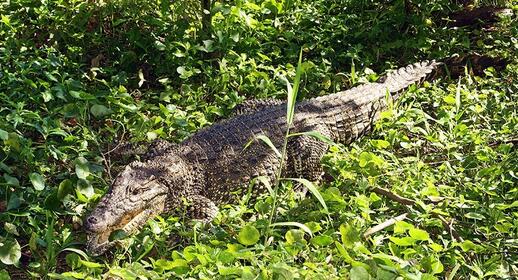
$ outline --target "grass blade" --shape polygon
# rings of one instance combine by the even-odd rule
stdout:
[[[305,225],[301,223],[295,222],[278,222],[270,225],[270,227],[283,226],[289,226],[298,227],[307,233],[312,237],[313,237],[312,231]]]
[[[255,139],[250,140],[244,147],[244,149],[247,149],[254,141],[255,140],[260,140],[264,142],[266,144],[274,151],[276,155],[280,158],[283,156],[271,141],[268,136],[264,135],[260,134],[262,135],[257,135],[256,134]]]
[[[275,197],[275,193],[272,187],[270,182],[266,176],[258,176],[253,179],[253,184],[255,184],[258,182],[262,183],[265,186],[272,197]]]
[[[317,139],[329,145],[336,145],[336,143],[332,140],[326,136],[317,131],[309,131],[305,132],[301,132],[290,134],[287,136],[290,137],[302,136],[306,135]]]
[[[287,108],[287,113],[286,117],[288,126],[289,125],[291,125],[293,121],[295,105],[301,77],[303,71],[302,62],[302,49],[301,49],[299,54],[299,58],[296,73],[295,79],[293,83],[293,89],[291,86],[288,81],[287,86],[288,93]]]
[[[302,184],[315,196],[322,206],[325,211],[326,215],[327,214],[329,213],[328,208],[321,194],[314,184],[308,180],[307,179],[299,178],[287,178],[284,180],[289,180],[298,182]]]

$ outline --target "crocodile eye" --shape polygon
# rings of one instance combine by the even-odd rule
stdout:
[[[135,195],[135,196],[140,194],[144,192],[146,188],[140,187],[136,187],[138,188],[134,188],[132,191],[132,194]]]

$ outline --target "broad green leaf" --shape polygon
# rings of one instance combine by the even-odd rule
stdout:
[[[4,130],[0,129],[0,139],[3,140],[8,140],[9,136],[8,132]]]
[[[311,236],[313,236],[313,234],[311,230],[305,225],[297,222],[278,222],[270,225],[271,227],[284,226],[289,226],[298,227],[307,233]]]
[[[320,235],[314,237],[310,240],[311,244],[323,247],[323,246],[327,246],[333,243],[333,241],[334,241],[332,237],[327,235]]]
[[[14,235],[18,236],[19,234],[17,230],[16,224],[15,226],[14,224],[7,222],[5,222],[4,227],[4,228],[6,231],[7,232]]]
[[[223,276],[236,275],[241,275],[243,269],[239,267],[229,267],[218,265],[218,271],[219,275]]]
[[[319,231],[323,229],[322,228],[320,224],[316,222],[312,222],[314,221],[305,223],[306,226],[314,233]]]
[[[0,280],[11,280],[11,276],[10,278],[8,271],[4,269],[1,269],[0,272]]]
[[[368,152],[362,152],[359,157],[359,166],[363,168],[364,167],[368,165],[369,163],[373,163],[375,165],[379,167],[384,163],[384,160],[376,155],[372,153]]]
[[[390,146],[390,143],[388,141],[382,140],[371,140],[371,144],[376,148],[379,149],[384,149]]]
[[[475,251],[480,246],[478,245],[469,240],[464,240],[460,245],[460,246],[464,252],[470,251],[473,250]]]
[[[38,173],[31,173],[29,176],[31,182],[34,188],[39,191],[43,190],[45,187],[45,185],[43,177]]]
[[[176,259],[172,261],[167,260],[163,259],[160,259],[153,263],[153,265],[157,268],[158,268],[162,270],[171,270],[178,267],[186,267],[188,266],[188,262],[186,260],[182,259]]]
[[[260,234],[258,230],[252,225],[245,225],[240,231],[238,235],[238,241],[242,244],[247,246],[252,245],[254,245],[259,239],[260,238]]]
[[[406,237],[400,238],[391,236],[389,239],[391,241],[395,244],[399,246],[411,246],[415,244],[415,240],[414,239],[410,237]]]
[[[59,184],[58,189],[57,195],[58,199],[63,200],[66,195],[68,194],[72,194],[74,191],[73,182],[69,179],[65,179]]]
[[[80,258],[78,254],[74,253],[68,253],[65,258],[66,263],[73,269],[77,269],[82,265],[80,262]]]
[[[295,229],[291,229],[286,232],[285,237],[287,244],[293,244],[297,242],[300,242],[305,243],[304,234],[305,233],[301,230]]]
[[[452,95],[448,95],[443,98],[444,102],[446,102],[448,104],[452,105],[456,103],[456,100],[454,96]]]
[[[84,157],[78,157],[75,162],[75,172],[77,177],[81,179],[86,179],[90,173],[88,162]]]
[[[360,240],[360,234],[352,225],[348,224],[341,224],[339,228],[340,233],[342,242],[346,247],[351,248],[354,246],[354,243]]]
[[[1,15],[1,21],[5,24],[9,26],[11,26],[9,16],[5,15]]]
[[[110,235],[108,240],[111,241],[120,240],[125,238],[128,237],[128,233],[121,229],[117,229],[119,230],[114,230]]]
[[[151,219],[152,220],[148,220],[148,225],[150,225],[151,231],[155,234],[159,234],[163,231],[162,230],[157,222]]]
[[[425,241],[430,239],[429,235],[426,231],[419,229],[415,228],[411,228],[409,231],[409,234],[413,239]]]
[[[91,268],[99,268],[103,267],[103,265],[95,262],[92,262],[84,260],[79,260],[80,263],[86,267]]]
[[[13,186],[19,186],[19,180],[15,177],[13,177],[7,174],[4,174],[3,176],[7,184]]]
[[[108,115],[112,113],[112,110],[103,105],[97,104],[91,107],[90,111],[92,115],[98,118],[101,117]]]
[[[80,180],[77,181],[76,188],[76,196],[78,191],[79,193],[87,198],[91,198],[94,195],[95,191],[89,181],[80,179]]]
[[[135,280],[139,278],[139,274],[135,272],[134,272],[130,269],[122,268],[118,268],[110,267],[109,272],[110,275],[117,276],[124,280]],[[145,279],[147,278],[142,278]]]
[[[19,244],[16,239],[0,237],[0,261],[7,265],[17,264],[21,256],[21,248]]]
[[[360,266],[355,266],[350,270],[349,275],[350,280],[369,280],[370,278],[370,276],[368,272],[364,267]]]
[[[468,212],[470,213],[466,213],[464,216],[471,219],[480,220],[485,220],[485,216],[479,213],[473,212]]]

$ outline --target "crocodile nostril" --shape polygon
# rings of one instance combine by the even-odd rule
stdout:
[[[87,221],[89,224],[93,224],[92,225],[97,223],[98,221],[95,217],[91,216],[92,217],[88,217]]]

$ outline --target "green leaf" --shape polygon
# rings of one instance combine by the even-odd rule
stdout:
[[[329,211],[325,201],[324,200],[321,194],[314,184],[308,180],[307,179],[299,178],[288,178],[284,180],[289,180],[298,182],[304,185],[317,199],[323,208],[326,214],[330,212]]]
[[[65,260],[68,265],[73,269],[77,269],[78,268],[82,265],[80,262],[80,258],[78,254],[72,253],[70,253],[66,255]]]
[[[340,233],[342,242],[346,247],[351,248],[354,246],[354,243],[360,240],[360,234],[352,225],[348,224],[341,224],[339,228]]]
[[[466,213],[464,216],[471,219],[480,220],[485,220],[485,216],[481,214],[474,212],[468,212],[470,213]]]
[[[174,269],[178,267],[188,267],[188,263],[186,260],[182,259],[176,259],[172,261],[167,260],[163,259],[160,259],[153,263],[154,267],[158,268],[162,270],[170,270]]]
[[[10,278],[8,271],[4,269],[0,270],[0,280],[11,280],[11,276]]]
[[[399,246],[410,246],[414,245],[415,241],[416,240],[411,237],[406,237],[400,238],[391,236],[389,239],[391,241],[395,244]]]
[[[22,200],[15,194],[17,193],[14,193],[10,196],[9,201],[7,207],[8,212],[10,210],[17,209],[21,204]]]
[[[99,268],[103,267],[103,265],[95,262],[92,262],[84,260],[79,260],[79,262],[83,265],[88,268]]]
[[[19,244],[16,239],[6,238],[0,237],[0,261],[7,265],[17,264],[21,256],[21,248]]]
[[[58,188],[57,197],[59,200],[63,200],[66,195],[74,192],[73,182],[69,179],[65,179],[59,184]]]
[[[14,224],[7,222],[5,222],[4,227],[4,228],[6,231],[7,232],[14,235],[18,236],[19,234],[17,230],[16,224],[15,226]]]
[[[0,129],[0,139],[3,140],[8,140],[9,136],[8,132],[7,132],[4,130]]]
[[[112,113],[112,110],[103,105],[96,104],[91,107],[90,111],[92,115],[98,118],[101,117],[108,115]]]
[[[75,164],[75,172],[77,177],[81,179],[86,179],[90,173],[88,162],[84,157],[80,157],[76,159]]]
[[[406,231],[414,228],[415,227],[411,224],[407,222],[403,221],[397,221],[395,224],[394,229],[394,233],[402,233],[406,232]]]
[[[390,146],[390,143],[388,141],[382,140],[371,140],[371,144],[376,148],[379,149],[384,149]]]
[[[15,177],[13,177],[7,174],[4,174],[3,176],[7,184],[13,186],[19,186],[19,180]]]
[[[90,198],[94,195],[95,191],[90,182],[86,180],[81,179],[77,181],[76,189],[76,193],[77,195],[77,191],[82,195],[86,196],[86,198]]]
[[[259,232],[254,226],[250,225],[245,225],[240,231],[238,235],[238,241],[242,244],[247,246],[252,245],[254,245],[258,241],[260,237],[260,233]]]
[[[452,105],[456,103],[456,100],[454,96],[452,95],[448,95],[443,98],[444,102],[445,102],[450,105]]]
[[[291,229],[286,232],[285,237],[287,244],[291,244],[289,245],[296,243],[296,242],[305,243],[304,234],[305,233],[301,230],[295,229]]]
[[[429,235],[426,231],[419,229],[413,228],[409,230],[409,234],[413,239],[425,241],[430,239]]]
[[[320,235],[314,237],[310,240],[311,244],[323,247],[323,246],[327,246],[333,243],[333,241],[334,241],[332,237],[327,235]]]
[[[350,270],[349,275],[350,280],[369,280],[370,278],[370,276],[368,272],[364,267],[360,266],[355,266]]]
[[[128,235],[125,231],[121,229],[116,229],[118,230],[114,230],[110,235],[108,240],[111,241],[120,240],[124,239],[129,236]]]
[[[313,236],[313,234],[311,230],[305,225],[297,222],[277,222],[279,223],[274,223],[270,225],[271,227],[284,226],[291,226],[298,227],[307,233],[311,236]]]
[[[34,188],[39,191],[43,190],[45,187],[45,185],[43,177],[38,173],[31,173],[29,176],[31,182]]]
[[[362,152],[359,157],[359,166],[362,167],[362,168],[366,166],[370,163],[372,163],[377,166],[380,167],[383,165],[384,161],[383,159],[372,153],[368,152]]]

